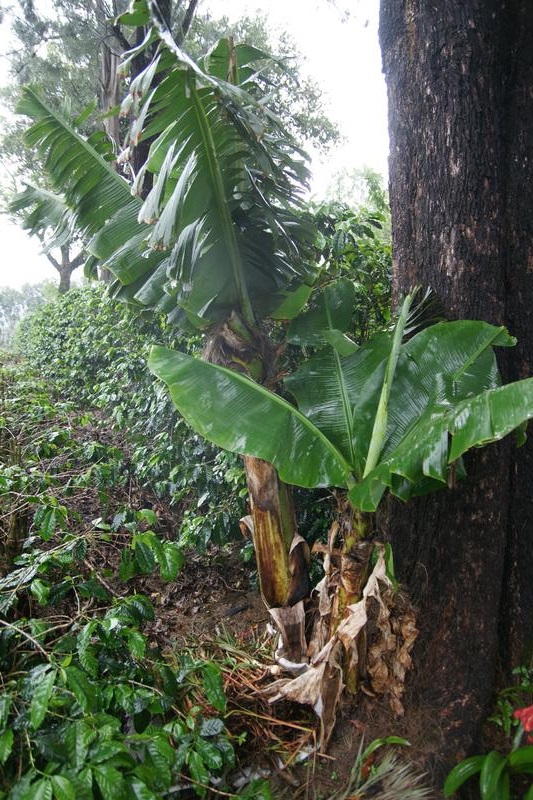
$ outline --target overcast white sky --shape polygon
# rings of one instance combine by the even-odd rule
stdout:
[[[223,0],[201,0],[201,9],[210,10],[214,17],[221,12],[235,20],[245,13],[252,14],[257,10],[268,15],[273,30],[290,32],[305,57],[304,70],[319,82],[324,91],[327,115],[338,123],[346,141],[324,160],[313,158],[313,191],[318,197],[324,192],[331,178],[338,170],[369,166],[386,175],[388,150],[386,96],[377,32],[379,0],[262,0]],[[40,246],[4,216],[0,216],[0,285],[20,286],[26,282],[34,283],[48,277],[54,279],[58,275],[40,253]],[[6,79],[8,65],[6,59],[8,17],[0,26],[0,79]],[[8,165],[1,165],[1,181],[9,187]]]

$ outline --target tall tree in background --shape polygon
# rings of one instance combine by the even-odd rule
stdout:
[[[416,283],[436,288],[451,318],[478,318],[505,325],[519,339],[515,351],[506,353],[502,368],[509,381],[531,375],[533,363],[533,191],[530,174],[533,143],[533,54],[530,44],[533,33],[533,5],[527,0],[513,0],[505,5],[497,0],[443,1],[431,4],[401,0],[381,0],[380,38],[389,97],[390,155],[390,192],[393,230],[394,286],[397,296]],[[470,459],[468,482],[450,493],[389,510],[389,526],[402,577],[419,596],[424,627],[418,650],[419,672],[415,692],[436,710],[447,748],[443,770],[473,747],[493,698],[498,666],[511,667],[530,659],[533,645],[533,445],[531,441],[518,451],[505,442]]]
[[[20,290],[10,287],[0,287],[0,346],[5,348],[11,345],[17,324],[24,316],[31,313],[44,304],[53,300],[56,295],[57,291],[52,282],[46,281],[37,284],[24,284]]]
[[[2,95],[8,105],[18,85],[37,84],[49,103],[57,110],[61,110],[67,97],[70,107],[68,117],[79,115],[91,102],[98,100],[98,107],[105,112],[118,104],[117,86],[114,80],[114,68],[119,57],[142,39],[142,27],[134,28],[117,21],[117,16],[126,10],[129,0],[94,0],[90,2],[55,0],[41,13],[30,0],[20,3],[21,13],[11,22],[17,45],[7,56],[11,63],[14,84],[3,90]],[[245,42],[275,55],[279,64],[271,63],[265,75],[271,82],[271,105],[302,144],[305,140],[320,149],[327,149],[341,138],[338,129],[324,114],[324,101],[321,90],[313,80],[305,76],[304,59],[289,35],[275,36],[270,30],[267,15],[257,14],[231,23],[228,17],[215,18],[208,12],[197,14],[197,0],[169,0],[158,5],[170,25],[175,38],[193,58],[204,53],[221,38],[232,36],[236,42]],[[4,154],[22,160],[24,155],[20,146],[20,135],[6,138],[4,129],[0,144]],[[143,54],[134,72],[140,68],[148,56]],[[14,133],[19,135],[23,127],[20,123]],[[8,128],[13,125],[12,121],[6,121]]]

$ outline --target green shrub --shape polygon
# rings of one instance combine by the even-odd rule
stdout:
[[[145,315],[107,296],[101,284],[74,290],[43,307],[19,324],[17,346],[32,368],[52,384],[57,395],[102,411],[108,425],[127,431],[129,464],[137,480],[180,508],[182,520],[181,542],[202,550],[210,543],[224,543],[232,533],[238,533],[238,520],[244,513],[244,475],[237,457],[223,453],[198,437],[175,411],[164,388],[147,369],[146,362],[151,344],[158,342],[192,353],[201,346],[199,337],[179,337],[168,326],[163,317]]]
[[[0,589],[0,799],[19,800],[123,800],[167,797],[172,787],[191,788],[201,798],[213,782],[223,791],[235,762],[236,737],[229,733],[225,725],[226,702],[221,671],[211,660],[186,652],[172,653],[166,660],[143,628],[154,621],[155,612],[150,600],[136,589],[135,580],[155,573],[157,580],[174,581],[184,557],[177,542],[158,532],[159,518],[151,508],[122,507],[108,521],[92,518],[99,495],[119,493],[128,474],[123,451],[114,441],[100,442],[96,415],[78,409],[73,401],[51,398],[45,381],[34,378],[25,365],[10,365],[0,362],[0,430],[8,434],[0,439],[0,489],[3,512],[0,519],[0,554],[3,565]],[[22,519],[17,547],[6,551],[11,519]],[[268,787],[262,780],[256,790],[248,786],[248,798],[270,798]]]

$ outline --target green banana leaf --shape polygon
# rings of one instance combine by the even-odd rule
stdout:
[[[160,42],[158,52],[147,68],[133,79],[123,111],[136,114],[130,134],[131,145],[147,139],[151,141],[150,154],[132,189],[140,190],[145,173],[153,172],[153,187],[143,202],[111,165],[100,138],[85,139],[28,86],[24,88],[17,110],[34,120],[24,140],[42,156],[48,176],[75,217],[77,230],[86,243],[90,261],[111,271],[117,278],[112,294],[166,312],[174,324],[202,328],[238,310],[250,324],[267,316],[287,319],[296,315],[306,302],[318,271],[312,257],[314,230],[301,198],[309,174],[304,157],[261,99],[258,72],[266,57],[260,50],[222,40],[204,61],[207,73],[177,49]],[[157,35],[153,31],[141,46],[152,44]]]
[[[312,285],[318,272],[310,258],[314,232],[299,197],[308,175],[302,157],[286,134],[250,92],[258,90],[250,64],[265,57],[263,52],[244,46],[233,47],[223,39],[203,62],[213,73],[205,73],[178,54],[172,61],[165,51],[165,76],[153,90],[150,83],[160,68],[147,67],[151,79],[137,77],[128,106],[137,105],[139,124],[134,125],[137,137],[153,140],[145,170],[154,173],[153,186],[143,205],[139,218],[153,227],[147,242],[150,248],[165,250],[166,291],[175,298],[175,305],[191,318],[214,321],[226,318],[233,309],[241,312],[248,323],[275,314],[281,305],[293,315],[300,310],[306,298],[301,292],[301,284]],[[146,287],[138,289],[137,298],[152,303],[162,288],[161,280],[148,268],[143,275],[137,273],[134,278],[145,279]],[[114,272],[124,284],[132,278],[127,264],[114,265]],[[244,88],[221,78],[221,74],[244,82]]]
[[[149,369],[167,384],[173,403],[190,425],[205,438],[226,449],[236,453],[252,455],[272,463],[283,481],[305,487],[345,486],[351,482],[350,466],[330,441],[308,420],[288,402],[241,374],[156,345],[152,350],[148,363]]]
[[[130,281],[148,269],[155,271],[165,256],[157,251],[144,258],[142,243],[150,231],[149,225],[139,225],[138,216],[142,204],[139,198],[132,195],[130,186],[109,163],[109,155],[98,152],[102,149],[99,136],[93,136],[89,142],[75,128],[50,107],[33,87],[24,86],[17,107],[17,112],[29,117],[34,121],[24,134],[25,145],[34,149],[43,160],[46,173],[55,191],[59,193],[56,204],[39,202],[37,196],[33,197],[32,226],[34,230],[56,226],[58,204],[62,203],[69,212],[69,223],[84,241],[96,236],[86,248],[90,256],[101,266],[114,271],[115,261],[128,265]],[[27,194],[13,198],[16,205],[31,199]],[[51,246],[57,246],[57,240],[52,239]]]
[[[341,279],[329,284],[321,291],[314,294],[310,306],[290,323],[287,332],[287,341],[293,344],[321,348],[330,345],[342,355],[347,355],[355,351],[357,347],[345,334],[351,327],[355,297],[355,287],[352,281]]]
[[[295,400],[300,411],[328,438],[350,463],[356,476],[361,478],[364,468],[374,419],[388,356],[390,352],[392,337],[391,333],[383,333],[373,339],[372,344],[363,346],[349,356],[342,356],[333,348],[322,349],[302,365],[293,375],[286,378],[284,384]]]
[[[391,347],[392,334],[386,333],[374,339],[372,348],[360,348],[344,334],[351,326],[355,293],[353,283],[345,279],[341,279],[327,285],[322,291],[316,293],[309,308],[289,324],[287,338],[291,343],[310,346],[322,349],[302,365],[298,371],[285,379],[285,386],[295,399],[299,408],[306,417],[325,433],[350,463],[356,475],[362,474],[366,452],[361,451],[354,436],[356,422],[353,411],[358,399],[368,390],[368,375],[371,384],[381,385],[383,366]]]
[[[76,237],[76,222],[74,216],[60,195],[27,183],[24,189],[12,198],[9,204],[9,211],[21,216],[23,227],[33,235],[37,235],[43,242],[47,251],[54,247],[60,247],[67,244]]]
[[[45,169],[55,190],[61,193],[67,206],[75,211],[79,229],[88,235],[92,235],[120,210],[124,211],[127,218],[131,208],[137,214],[140,207],[140,199],[132,197],[129,185],[94,147],[45,102],[33,87],[24,86],[16,111],[31,118],[33,123],[23,136],[28,147],[35,148],[44,161]]]
[[[300,410],[239,374],[160,348],[154,349],[149,367],[169,385],[174,404],[198,432],[223,448],[272,461],[285,482],[303,486],[347,485],[351,502],[363,510],[374,511],[387,488],[403,500],[438,488],[446,484],[451,466],[468,450],[502,438],[533,416],[533,378],[501,387],[493,346],[512,346],[515,340],[503,329],[481,322],[465,321],[436,324],[422,331],[400,347],[388,398],[387,430],[377,464],[365,476],[365,468],[394,337],[393,332],[380,334],[348,357],[342,357],[331,347],[318,352],[286,382]],[[461,463],[455,470],[461,474]]]
[[[399,357],[389,400],[389,413],[387,433],[378,463],[350,492],[350,500],[363,510],[373,511],[387,488],[404,500],[446,484],[451,464],[469,449],[501,439],[533,416],[533,384],[530,379],[501,387],[493,346],[512,346],[516,341],[502,328],[494,327],[482,322],[462,321],[434,325],[419,333],[403,346]]]

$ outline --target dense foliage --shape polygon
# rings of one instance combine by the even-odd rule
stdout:
[[[20,366],[1,363],[0,486],[3,512],[0,522],[0,554],[3,576],[0,580],[0,796],[16,800],[80,798],[118,800],[165,797],[172,786],[193,786],[197,795],[204,796],[213,777],[221,788],[234,765],[237,740],[228,733],[224,720],[226,702],[220,670],[214,663],[184,650],[166,659],[143,629],[154,621],[153,603],[138,590],[137,578],[157,572],[163,581],[174,580],[183,563],[183,553],[154,509],[138,507],[145,494],[129,473],[127,449],[104,443],[107,425],[95,415],[78,408],[74,402],[50,395],[50,385]],[[264,783],[248,786],[243,796],[265,798],[270,796]],[[102,517],[90,520],[95,507],[102,509]],[[105,554],[105,568],[97,562]]]
[[[106,50],[119,54],[135,45],[131,27],[111,21],[128,8],[126,0],[113,0],[112,8],[101,2],[88,4],[81,1],[54,0],[46,7],[37,7],[32,3],[21,3],[20,13],[12,16],[11,25],[15,42],[9,54],[13,79],[0,93],[7,105],[13,106],[21,85],[28,84],[38,85],[54,108],[65,109],[74,116],[81,115],[89,106],[102,112],[102,83],[107,77],[103,74],[102,57]],[[195,13],[183,47],[194,57],[206,52],[220,37],[231,35],[239,42],[245,42],[275,54],[277,61],[265,75],[273,92],[276,111],[289,122],[301,141],[310,141],[320,148],[328,148],[340,140],[337,126],[324,115],[324,98],[317,83],[304,74],[303,57],[288,33],[277,37],[271,32],[266,15],[245,16],[231,25],[226,16],[214,17],[208,12]],[[6,118],[0,140],[0,150],[6,158],[15,162],[25,179],[35,180],[36,161],[21,145],[22,125]],[[189,4],[180,0],[171,0],[170,15],[173,31],[178,34]],[[83,121],[86,132],[102,127],[102,121],[94,114]],[[7,11],[4,23],[9,23],[11,15]]]
[[[340,201],[320,204],[314,211],[318,231],[317,242],[321,258],[324,264],[324,278],[328,281],[345,277],[354,285],[355,293],[350,330],[360,344],[374,332],[380,329],[389,322],[391,314],[391,282],[392,260],[390,237],[390,217],[387,207],[353,208]]]
[[[244,512],[242,467],[235,457],[221,453],[194,433],[175,412],[166,394],[149,373],[146,366],[150,345],[156,340],[190,353],[198,344],[198,339],[177,337],[161,317],[146,317],[106,296],[102,286],[72,290],[69,294],[44,307],[20,324],[17,341],[19,349],[44,378],[53,381],[54,391],[87,407],[100,410],[108,425],[125,429],[128,433],[128,459],[136,479],[169,499],[181,514],[181,543],[202,549],[210,542],[221,542],[238,533],[238,519]]]

